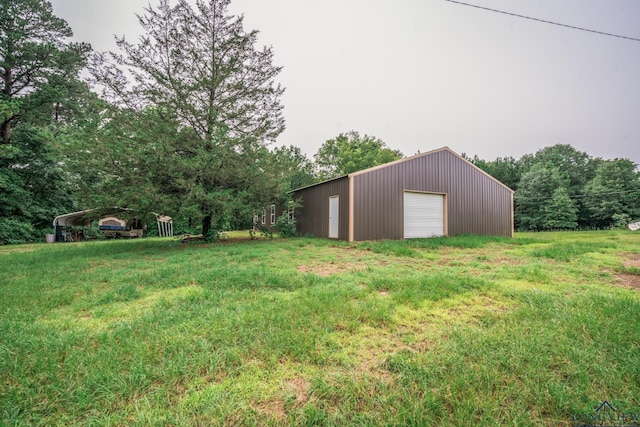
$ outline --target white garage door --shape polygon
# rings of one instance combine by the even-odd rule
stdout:
[[[404,238],[424,238],[440,236],[444,236],[444,195],[409,192],[404,192]]]

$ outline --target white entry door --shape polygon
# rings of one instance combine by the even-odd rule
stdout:
[[[404,192],[404,238],[424,238],[435,237],[444,235],[444,195],[412,192]]]
[[[329,198],[329,238],[333,238],[337,239],[339,234],[339,196],[333,196]]]

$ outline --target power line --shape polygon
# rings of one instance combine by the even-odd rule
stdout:
[[[597,197],[618,194],[624,194],[638,192],[640,195],[640,189],[634,189],[632,190],[628,190],[616,191],[600,193],[588,194],[584,194],[568,195],[567,197],[571,199],[577,198],[588,197]],[[532,200],[538,200],[553,199],[553,196],[533,196],[528,197],[526,196],[515,197],[521,200],[525,199]]]
[[[614,34],[590,29],[555,22],[532,17],[499,10],[477,5],[466,3],[460,1],[454,0],[445,0],[445,1],[462,5],[472,7],[489,11],[526,19],[559,26],[603,35],[625,39],[640,42],[640,39],[631,37]]]

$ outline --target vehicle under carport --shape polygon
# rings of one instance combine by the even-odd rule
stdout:
[[[74,242],[94,238],[96,230],[92,226],[94,221],[105,222],[97,228],[102,230],[110,237],[142,237],[143,231],[146,227],[139,219],[135,219],[134,211],[133,209],[115,207],[117,208],[105,208],[92,209],[69,213],[57,216],[53,219],[54,234],[52,240],[56,242]],[[173,226],[171,217],[154,213],[158,226],[158,234],[162,237],[173,236]]]

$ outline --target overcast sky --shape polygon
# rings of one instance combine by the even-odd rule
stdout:
[[[285,67],[277,80],[287,89],[283,98],[286,129],[276,144],[298,146],[311,158],[323,142],[351,129],[377,137],[407,155],[447,146],[457,152],[489,160],[506,156],[518,157],[558,143],[569,144],[593,156],[610,159],[622,156],[640,164],[640,43],[519,18],[440,0],[328,0],[318,1],[286,0],[231,0],[230,13],[244,15],[245,30],[260,30],[259,44],[273,46],[276,65]],[[574,26],[640,39],[640,0],[465,0],[469,3]],[[116,50],[113,35],[125,35],[132,41],[140,34],[135,13],[141,13],[149,1],[125,0],[52,0],[55,14],[67,20],[75,33],[74,40],[90,42],[96,51]]]

